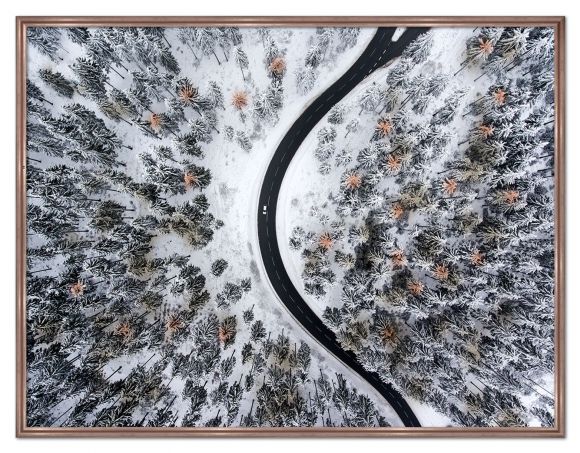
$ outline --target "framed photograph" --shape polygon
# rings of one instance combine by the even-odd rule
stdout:
[[[564,421],[564,17],[18,17],[17,22],[17,436],[430,436],[563,437]]]

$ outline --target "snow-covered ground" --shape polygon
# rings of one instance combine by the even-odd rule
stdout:
[[[315,156],[318,130],[326,126],[333,126],[337,129],[336,146],[336,154],[344,150],[355,160],[359,150],[367,146],[376,126],[376,113],[360,112],[357,101],[360,95],[372,84],[383,84],[388,74],[396,63],[397,59],[390,64],[375,71],[354,89],[339,103],[345,106],[347,110],[344,121],[339,125],[331,125],[328,121],[329,112],[308,135],[295,155],[286,173],[281,187],[277,210],[278,243],[286,269],[295,286],[314,311],[321,317],[326,306],[339,306],[342,287],[338,284],[333,285],[323,297],[317,298],[305,293],[301,274],[304,266],[304,262],[299,252],[290,248],[288,239],[296,226],[301,226],[306,231],[317,231],[323,234],[335,215],[335,208],[328,198],[333,189],[339,186],[345,167],[333,165],[333,170],[326,175],[319,172],[320,163]],[[437,29],[433,31],[435,39],[428,64],[418,65],[412,73],[408,74],[409,78],[421,74],[430,74],[438,72],[453,73],[461,64],[466,39],[473,34],[469,29]],[[479,74],[472,68],[467,68],[448,91],[462,87],[472,87],[467,97],[475,100],[489,83],[489,77],[483,77],[474,83],[473,79]],[[457,143],[465,139],[471,126],[468,119],[458,120],[454,140]],[[361,121],[357,132],[347,134],[346,126],[354,119]],[[333,269],[339,281],[344,271],[333,262]],[[320,219],[327,215],[328,220]],[[443,165],[443,158],[438,164]],[[433,168],[434,173],[439,168]]]
[[[307,334],[285,309],[270,285],[260,256],[257,231],[258,197],[265,172],[272,156],[280,141],[290,126],[311,102],[351,66],[372,38],[376,29],[362,28],[350,47],[340,46],[347,40],[336,42],[337,31],[304,28],[288,29],[279,28],[265,29],[241,28],[241,42],[231,38],[248,57],[248,65],[240,69],[228,38],[218,46],[203,47],[206,53],[200,58],[194,54],[194,49],[181,43],[177,29],[166,29],[163,38],[169,47],[165,50],[175,57],[180,68],[175,78],[187,77],[208,105],[193,109],[179,87],[176,95],[175,79],[164,88],[155,88],[145,96],[160,96],[159,100],[149,105],[151,113],[160,114],[180,111],[171,102],[178,102],[184,109],[184,115],[178,118],[175,126],[159,126],[162,135],[158,139],[125,120],[116,122],[105,116],[103,111],[95,102],[79,92],[83,90],[82,84],[76,87],[72,100],[59,95],[37,74],[42,68],[62,72],[67,79],[75,81],[79,75],[70,69],[70,64],[86,50],[64,37],[59,43],[59,55],[50,59],[33,47],[29,48],[28,72],[30,80],[41,88],[43,98],[34,98],[55,117],[62,115],[65,106],[73,102],[80,104],[96,114],[122,141],[123,147],[119,152],[120,172],[136,183],[154,183],[164,197],[155,198],[174,208],[196,199],[201,190],[207,198],[210,213],[217,221],[209,221],[213,236],[207,245],[197,249],[193,248],[186,233],[198,234],[193,227],[180,236],[172,228],[154,227],[155,233],[150,241],[151,249],[145,259],[167,258],[177,253],[183,255],[189,264],[200,268],[200,272],[205,278],[205,289],[209,290],[210,300],[201,309],[190,309],[187,293],[180,291],[164,291],[162,305],[151,310],[147,308],[143,314],[135,300],[135,310],[129,309],[129,315],[146,317],[147,324],[152,326],[161,320],[166,328],[170,313],[188,313],[196,318],[187,327],[189,333],[184,341],[176,344],[177,352],[186,355],[197,347],[193,332],[196,322],[217,315],[220,321],[233,317],[237,319],[237,333],[232,345],[227,345],[220,330],[217,335],[210,334],[214,345],[224,346],[225,354],[238,359],[223,381],[215,366],[210,376],[204,377],[206,383],[212,380],[206,391],[214,395],[221,384],[230,385],[227,379],[231,376],[235,383],[254,371],[254,365],[243,359],[242,348],[249,347],[252,355],[257,343],[255,339],[250,341],[250,321],[242,321],[251,310],[255,320],[261,320],[272,337],[280,333],[288,336],[290,347],[304,343],[310,346],[312,360],[309,370],[310,379],[302,389],[304,401],[309,401],[312,410],[311,392],[315,386],[313,380],[321,373],[334,379],[338,373],[344,375],[349,387],[357,390],[359,394],[368,395],[381,416],[391,425],[400,426],[401,422],[392,409],[374,389],[329,354]],[[455,29],[435,29],[431,33],[433,45],[425,55],[413,60],[406,60],[405,73],[395,72],[402,60],[394,60],[368,77],[343,99],[338,106],[344,108],[344,118],[339,120],[329,114],[314,128],[302,144],[286,173],[279,199],[276,219],[279,247],[286,267],[295,286],[320,318],[326,308],[343,308],[341,298],[345,273],[332,258],[329,264],[336,277],[336,283],[324,289],[318,298],[311,297],[303,287],[303,259],[299,251],[290,249],[288,240],[298,225],[311,235],[307,247],[316,246],[325,253],[330,249],[355,255],[355,242],[346,237],[352,229],[373,216],[366,216],[376,207],[381,207],[375,219],[392,219],[391,205],[400,193],[398,185],[403,175],[395,181],[386,167],[386,161],[377,161],[378,156],[413,160],[413,155],[427,157],[405,174],[412,177],[420,174],[422,183],[432,191],[441,191],[441,177],[436,174],[461,156],[463,144],[469,141],[468,131],[485,128],[481,114],[468,111],[488,91],[495,80],[493,74],[482,74],[479,65],[463,65],[466,40],[474,35],[475,30],[459,28]],[[368,307],[348,321],[360,320],[360,330],[352,335],[337,326],[345,325],[341,314],[334,328],[344,345],[365,354],[361,359],[369,369],[381,371],[384,381],[396,383],[416,414],[422,426],[447,426],[452,424],[451,420],[406,394],[413,392],[423,401],[419,361],[429,362],[425,354],[412,360],[401,360],[401,368],[390,368],[390,355],[397,360],[396,351],[387,344],[393,332],[388,325],[382,324],[371,333],[364,333],[375,319]],[[381,255],[383,250],[372,249],[372,258],[366,262],[374,266],[376,260],[381,266],[363,297],[373,301],[372,306],[380,309],[387,307],[389,295],[396,294],[400,287],[384,290],[392,284],[391,277],[399,267],[390,255]],[[166,350],[164,346],[148,351],[140,350],[130,353],[118,353],[119,349],[105,359],[109,361],[101,368],[110,383],[128,377],[137,364],[147,364],[151,367],[161,359],[159,352]],[[176,150],[175,158],[162,152],[147,163],[143,156],[149,153],[153,156],[158,145],[171,146],[173,136],[200,129],[189,122],[199,119],[208,130],[200,133],[203,138],[196,139],[203,153],[201,157],[191,158]],[[117,201],[129,209],[122,223],[131,224],[132,220],[154,213],[149,202],[139,198],[126,188],[117,186],[121,191],[105,189],[85,192],[98,195],[100,199],[89,201],[98,203],[106,199]],[[172,408],[177,414],[171,423],[180,424],[188,410],[186,378],[180,377],[177,370],[163,360],[163,383],[169,386],[177,401]],[[31,152],[31,167],[43,169],[60,163],[73,169],[73,175],[80,175],[73,185],[87,184],[86,175],[75,172],[80,170],[99,171],[99,164],[72,162],[68,154],[63,157],[48,157],[43,153]],[[409,233],[416,225],[429,218],[431,211],[409,208],[405,214],[403,226],[394,220],[389,228],[397,226],[396,243],[400,249],[411,248],[416,235]],[[363,193],[366,198],[355,210],[348,208],[338,214],[335,195],[343,196],[346,191],[340,188],[345,182],[345,173],[349,170],[347,181],[354,176],[355,189],[361,188],[361,178],[369,177],[360,191],[354,190],[353,202],[361,202]],[[75,240],[92,239],[96,241],[107,237],[107,233],[92,227],[90,221],[93,214],[90,210],[78,223],[79,231],[67,231],[63,233],[67,238]],[[123,91],[134,86],[138,76],[129,74],[129,69],[121,65],[118,72],[113,68],[109,71],[106,91],[110,94],[113,87]],[[401,155],[395,153],[400,143],[391,141],[393,124],[402,129],[407,125],[418,128],[402,138],[411,143],[429,143],[424,147]],[[36,267],[41,259],[31,261],[30,270],[37,274],[60,278],[73,267],[62,259],[57,252],[46,270]],[[193,163],[211,171],[211,182],[207,188],[189,187],[187,180],[187,166]],[[259,396],[256,392],[258,386],[251,384],[242,393],[241,407],[228,424],[241,423],[243,414],[248,414]],[[453,104],[450,123],[437,124],[434,132],[427,127],[422,129],[452,96],[457,96],[459,104]],[[240,290],[241,297],[232,303],[220,304],[220,294],[228,285],[239,284],[243,279],[251,280],[251,289]],[[378,121],[383,112],[379,99],[384,94],[395,97],[394,106],[405,105],[410,98],[412,103],[405,109],[401,108],[406,116],[397,118],[398,111],[389,111],[388,116]],[[46,241],[60,238],[36,225],[29,237],[29,248],[34,249],[42,247]],[[330,151],[331,157],[325,161],[321,152],[314,154],[320,140],[319,132],[325,129],[334,131],[333,147],[323,148],[324,153]],[[159,285],[174,287],[169,281],[181,282],[186,278],[179,274],[182,267],[170,265]],[[407,321],[416,325],[417,318],[412,306],[403,322],[396,323],[395,337],[399,332],[406,336],[413,327]],[[152,173],[151,167],[160,163],[169,166],[173,183],[159,182],[151,175],[165,172]],[[102,296],[108,293],[114,283],[122,279],[115,276],[93,284],[93,295]],[[64,415],[76,403],[74,396],[61,399],[54,407],[53,416]],[[394,74],[414,82],[409,85],[398,84],[396,93],[388,91],[388,77]],[[543,390],[550,394],[552,376],[548,373],[544,376],[537,373],[532,376]],[[66,347],[66,358],[72,360],[76,353],[86,353],[91,342]],[[336,402],[328,413],[335,423],[342,419],[351,424]],[[518,125],[525,124],[535,106],[522,104]],[[227,260],[228,265],[224,272],[212,276],[212,263],[219,259]],[[434,278],[427,270],[434,263],[428,262],[426,267],[412,269],[416,278]],[[99,314],[76,304],[73,308],[84,320]],[[459,353],[444,363],[454,366],[457,361],[470,371],[470,366]],[[464,375],[461,384],[468,392],[476,391],[467,386],[477,388],[470,375]],[[299,89],[296,82],[302,76],[314,83],[309,90]],[[451,206],[450,210],[455,209],[455,199],[469,198],[470,194],[445,198],[444,206]],[[312,42],[334,42],[322,52],[313,51]],[[272,67],[273,55],[282,60],[281,72],[276,76]],[[201,415],[200,423],[211,423],[215,414],[207,410]],[[431,133],[441,139],[442,146],[419,138],[424,134],[431,137]],[[247,98],[247,105],[234,107],[233,100],[241,94]],[[377,131],[377,125],[388,129],[380,140],[370,139]],[[530,267],[530,274],[547,267],[537,259]],[[536,154],[532,170],[551,170],[541,167],[544,162]],[[550,94],[546,97],[537,97],[549,107],[539,113],[549,117]],[[331,230],[340,233],[324,246],[321,241]],[[306,58],[319,63],[311,72],[304,70]],[[219,87],[215,105],[205,95],[211,93],[212,87]],[[452,404],[461,413],[467,403],[459,397]],[[479,196],[470,206],[479,213],[484,203]],[[37,194],[28,201],[31,205],[43,203],[45,196]],[[113,321],[119,325],[126,313],[112,312]],[[475,182],[469,187],[477,196],[484,183]],[[149,413],[139,408],[131,417],[147,418]],[[150,284],[156,271],[146,275],[134,274]],[[109,323],[104,332],[111,337],[119,334]],[[417,87],[426,91],[418,91],[415,97],[424,101],[423,110],[414,97],[412,89]],[[78,265],[81,274],[94,279],[92,271]],[[52,118],[38,115],[33,120],[49,124]],[[541,82],[539,91],[549,92],[549,73],[547,82]],[[542,131],[551,121],[542,125],[536,114],[531,124],[539,124]],[[270,104],[263,102],[265,90],[271,90]],[[475,48],[484,49],[489,43],[475,40]],[[511,72],[511,78],[523,76],[519,67]],[[138,61],[124,62],[134,71],[139,65]],[[537,142],[533,151],[541,151],[547,142]],[[431,90],[438,80],[443,80],[434,96]],[[525,423],[533,425],[540,421],[527,416]],[[88,249],[87,258],[97,258],[96,251]],[[363,417],[362,425],[375,424],[374,420]],[[96,410],[107,409],[107,398]],[[325,423],[324,414],[315,421],[319,424]],[[436,201],[429,205],[429,209],[438,210]],[[266,341],[259,345],[261,353],[266,349]],[[361,352],[360,344],[373,346]],[[404,29],[398,29],[394,37],[399,38]],[[355,343],[356,337],[363,338],[366,343]],[[460,424],[465,423],[454,415],[450,415]],[[179,189],[166,190],[172,183]],[[539,186],[549,188],[549,183],[541,182]],[[459,330],[464,331],[463,322],[458,322]],[[397,377],[387,376],[389,368]],[[260,114],[260,108],[271,111],[265,114]],[[46,347],[47,342],[34,346],[38,348]],[[549,240],[549,232],[539,240]],[[419,295],[424,290],[419,279]],[[95,411],[86,421],[94,421]],[[65,138],[69,132],[56,132]],[[517,179],[519,173],[505,176]],[[195,45],[205,46],[201,38]],[[359,293],[350,292],[351,297],[357,298]],[[59,346],[63,340],[59,338],[54,343]],[[218,100],[223,93],[223,107]],[[227,358],[219,362],[220,370]],[[402,287],[406,291],[412,291],[410,287]],[[40,337],[44,336],[41,323]],[[317,257],[311,257],[315,266]],[[152,410],[159,411],[155,403]],[[371,192],[366,192],[367,187],[373,188]],[[462,344],[468,349],[472,344]],[[65,298],[72,299],[65,291]],[[403,92],[406,98],[398,98]],[[400,139],[397,131],[394,139]],[[431,345],[438,348],[440,342]],[[154,114],[150,120],[153,127]],[[411,281],[405,277],[404,284]],[[525,92],[521,99],[527,99]],[[181,192],[172,196],[173,191]],[[145,111],[143,116],[150,118]],[[187,221],[184,215],[180,220]],[[527,131],[519,137],[528,135]]]
[[[289,333],[297,342],[304,341],[311,345],[313,359],[312,370],[320,368],[327,374],[342,373],[360,392],[374,396],[373,401],[379,410],[393,426],[402,426],[393,410],[373,387],[335,359],[316,343],[289,314],[270,285],[259,252],[257,229],[258,196],[265,171],[278,144],[291,124],[309,104],[351,66],[374,35],[375,29],[367,28],[362,30],[356,45],[342,54],[339,60],[325,67],[314,89],[306,95],[300,95],[296,90],[291,76],[295,67],[299,67],[307,48],[308,38],[313,32],[308,29],[296,29],[292,31],[292,41],[287,45],[288,75],[285,82],[288,91],[279,122],[264,134],[253,141],[253,149],[248,153],[239,149],[237,145],[226,140],[223,133],[208,146],[204,161],[212,170],[214,178],[207,194],[216,217],[223,220],[225,225],[216,232],[213,241],[202,251],[206,258],[199,261],[208,267],[218,255],[231,264],[220,278],[224,281],[238,277],[242,270],[251,275],[254,289],[238,304],[231,310],[241,316],[242,311],[254,305],[266,325]],[[232,84],[230,93],[245,86],[239,69],[233,66],[230,74],[224,74],[224,80],[237,80],[238,84]],[[250,59],[252,73],[263,73],[261,54]],[[224,126],[244,127],[234,111],[229,118],[224,119]],[[204,62],[204,69],[210,74],[220,68],[206,68]],[[279,34],[283,35],[288,32],[280,29]],[[247,341],[242,334],[240,341]]]
[[[314,232],[314,241],[329,231],[331,222],[337,219],[336,206],[329,198],[341,186],[341,179],[349,165],[337,166],[333,158],[342,151],[355,161],[360,150],[369,146],[369,140],[376,128],[378,114],[374,111],[364,113],[360,108],[359,98],[371,84],[384,86],[387,75],[398,64],[396,60],[384,68],[377,70],[354,89],[340,102],[346,109],[344,120],[341,124],[330,124],[327,114],[310,133],[304,141],[293,159],[284,178],[278,201],[277,214],[278,243],[286,269],[296,288],[320,318],[326,307],[341,307],[342,286],[341,281],[346,271],[330,259],[332,271],[336,274],[336,283],[328,287],[326,293],[318,298],[308,294],[304,288],[303,272],[305,261],[301,255],[302,247],[296,251],[290,247],[289,240],[295,227],[301,227],[307,232]],[[433,47],[426,62],[417,66],[406,76],[410,79],[418,75],[444,74],[451,76],[460,68],[465,55],[465,42],[475,32],[471,29],[433,29]],[[493,81],[494,74],[480,76],[482,71],[477,66],[468,66],[456,76],[450,77],[452,81],[438,98],[439,104],[430,107],[424,117],[429,121],[431,112],[440,107],[446,96],[454,91],[465,90],[466,95],[461,105],[467,105],[481,96]],[[336,127],[335,153],[330,159],[332,170],[325,175],[318,170],[321,163],[315,156],[318,132],[325,127]],[[448,418],[430,407],[411,398],[406,398],[423,426],[448,426],[452,423]],[[468,139],[468,132],[473,126],[472,117],[457,115],[452,124],[452,137],[448,147],[450,154]],[[333,250],[353,251],[347,237],[350,226],[357,224],[357,220],[347,216],[340,219],[345,222],[343,230],[346,236],[333,245]],[[446,153],[429,169],[435,175],[450,157]],[[346,127],[352,120],[359,120],[360,124],[357,132],[347,133]],[[549,388],[553,385],[551,375],[546,375],[544,384]],[[397,191],[396,187],[380,186],[389,194]],[[412,119],[420,123],[420,117],[415,115]]]
[[[213,298],[204,310],[215,311],[215,296],[226,282],[252,277],[252,290],[228,310],[228,315],[237,315],[241,321],[243,311],[253,307],[257,319],[261,319],[267,327],[288,334],[292,343],[307,342],[313,352],[311,369],[315,379],[319,369],[332,378],[337,373],[344,375],[349,383],[361,393],[367,393],[380,413],[392,426],[402,426],[393,410],[373,388],[326,352],[291,318],[269,285],[259,254],[256,225],[258,195],[264,173],[277,144],[293,121],[319,93],[336,80],[357,58],[375,33],[373,28],[362,28],[355,45],[347,49],[336,58],[327,58],[320,66],[314,88],[304,95],[297,91],[294,72],[303,65],[304,57],[316,30],[305,28],[291,29],[271,29],[271,35],[285,55],[286,74],[283,80],[284,104],[276,124],[269,127],[256,128],[250,114],[243,120],[231,104],[232,93],[242,90],[248,93],[250,104],[256,92],[271,83],[263,64],[264,54],[261,38],[256,29],[241,29],[243,41],[242,46],[249,58],[249,67],[244,71],[245,79],[231,54],[227,62],[220,53],[220,64],[211,56],[196,62],[190,50],[178,42],[175,30],[167,30],[166,35],[181,68],[181,77],[188,77],[203,92],[208,81],[214,80],[222,87],[225,100],[225,110],[218,112],[217,130],[210,143],[202,145],[204,157],[198,162],[212,171],[212,181],[205,193],[210,205],[209,211],[225,224],[214,233],[213,240],[201,251],[192,250],[185,239],[175,234],[159,235],[152,240],[153,248],[147,258],[163,258],[176,252],[190,255],[190,262],[201,269],[201,273],[207,277],[206,286]],[[123,122],[116,123],[98,114],[133,150],[124,149],[119,159],[127,164],[124,171],[138,182],[146,181],[138,154],[162,143],[142,133],[135,133],[135,128]],[[45,84],[36,76],[39,69],[48,68],[62,72],[66,78],[76,79],[68,64],[56,64],[30,46],[28,56],[28,72],[31,80],[45,90]],[[152,355],[146,351],[111,360],[103,370],[106,376],[123,367],[111,378],[111,382],[126,376],[137,363],[145,363]],[[247,133],[254,145],[248,153],[226,137],[226,126]],[[211,277],[210,266],[218,257],[228,261],[228,267],[220,277]],[[249,329],[240,322],[235,344],[240,346],[249,339]],[[50,111],[57,115],[70,100],[55,95]],[[164,382],[171,382],[171,389],[179,395],[185,382],[177,377],[164,376]],[[130,80],[111,73],[110,84],[120,89],[128,88]],[[69,63],[81,54],[81,47],[71,44],[64,59]],[[131,201],[135,217],[149,213],[147,204]],[[73,101],[89,106],[98,112],[96,104],[75,92]],[[181,203],[192,198],[191,192],[171,197],[171,204]],[[167,295],[165,302],[169,307],[182,305],[181,297]],[[70,399],[55,407],[55,413],[64,413],[71,405]],[[57,158],[44,159],[38,166],[45,168],[63,160]],[[251,401],[249,397],[241,402],[240,414],[249,412]],[[123,195],[109,192],[107,198],[126,202]],[[162,101],[151,107],[156,113],[166,110]],[[29,247],[40,246],[38,236],[30,238]],[[240,376],[242,365],[239,359],[232,376]],[[179,409],[181,417],[188,410],[185,405]],[[182,344],[180,350],[186,353],[188,345]],[[59,265],[54,265],[53,272],[59,272]]]

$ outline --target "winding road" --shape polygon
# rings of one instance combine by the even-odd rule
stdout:
[[[353,352],[342,349],[334,334],[309,307],[294,286],[285,269],[278,245],[276,226],[276,212],[279,193],[285,173],[291,161],[304,139],[329,110],[366,77],[374,71],[400,55],[408,44],[421,34],[428,30],[427,28],[407,28],[396,41],[392,41],[396,28],[379,28],[367,47],[350,69],[316,99],[308,107],[292,125],[278,146],[267,169],[260,192],[258,211],[258,236],[261,254],[268,277],[279,298],[294,317],[310,334],[332,354],[373,386],[390,404],[406,427],[419,427],[420,423],[403,397],[389,384],[382,381],[377,373],[367,371],[357,360]]]

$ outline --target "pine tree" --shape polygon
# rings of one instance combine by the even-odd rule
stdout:
[[[245,77],[244,69],[248,69],[249,63],[248,57],[245,51],[240,47],[236,47],[235,51],[234,56],[236,63],[240,68],[244,81],[246,80],[246,75]]]
[[[65,97],[70,98],[73,96],[75,90],[73,84],[68,80],[59,72],[53,72],[48,69],[40,69],[38,73],[40,78],[46,83],[53,88],[56,92]]]
[[[58,28],[48,27],[27,27],[27,41],[35,47],[39,52],[48,57],[53,61],[57,63],[63,59],[57,54],[58,50],[62,48],[60,44],[61,34],[60,30]]]
[[[141,114],[139,107],[134,104],[131,99],[129,95],[125,92],[114,88],[110,92],[110,97],[116,109],[122,117],[129,117],[130,121],[142,115]]]
[[[346,111],[347,110],[345,106],[341,104],[336,104],[330,111],[328,115],[328,122],[334,125],[342,124],[344,120],[344,118]]]
[[[66,32],[71,41],[81,46],[86,44],[90,38],[90,34],[87,28],[81,27],[66,27]]]
[[[92,99],[97,100],[106,97],[106,93],[105,84],[108,84],[107,76],[102,69],[100,65],[93,60],[81,57],[76,59],[71,68],[78,78],[79,79],[78,88],[81,93],[86,95]]]
[[[121,144],[116,134],[107,128],[102,120],[96,117],[95,113],[78,104],[72,104],[64,107],[66,113],[59,118],[47,117],[43,120],[50,131],[57,135],[61,135],[72,146],[67,148],[65,152],[74,162],[87,159],[101,165],[110,166],[116,162],[117,150]]]
[[[353,47],[356,43],[360,34],[360,28],[348,27],[341,27],[337,28],[338,38],[339,44],[337,48],[337,52],[342,52],[348,48]]]
[[[380,101],[380,92],[378,87],[376,83],[373,83],[370,87],[365,90],[360,96],[358,100],[360,107],[359,115],[365,112],[374,112],[378,106]]]
[[[433,32],[427,32],[422,34],[408,45],[403,53],[402,58],[409,59],[415,64],[423,63],[428,57],[433,45]]]
[[[296,81],[296,85],[299,93],[304,95],[308,93],[314,86],[316,79],[316,74],[315,69],[311,66],[305,66],[305,67],[297,69],[295,73]]]
[[[197,55],[193,48],[195,41],[195,36],[194,29],[190,27],[183,28],[178,28],[177,32],[177,36],[180,42],[188,47],[196,60],[200,60]]]
[[[204,28],[197,28],[194,34],[195,38],[194,38],[197,45],[201,50],[204,55],[208,56],[213,55],[217,61],[218,65],[221,65],[221,62],[217,55],[215,51],[215,47],[217,44],[217,34],[219,33],[218,29]]]
[[[213,275],[217,277],[221,275],[225,270],[228,266],[228,264],[226,260],[222,259],[218,259],[212,263],[211,270]]]
[[[89,58],[103,68],[107,72],[112,71],[123,80],[124,76],[113,67],[113,63],[118,67],[128,71],[127,68],[122,65],[121,58],[115,50],[114,44],[110,40],[108,35],[105,29],[96,29],[90,36],[85,46]]]
[[[208,81],[207,88],[205,98],[206,102],[211,109],[220,109],[225,110],[224,101],[224,96],[222,90],[219,85],[216,81]]]
[[[263,92],[258,92],[253,99],[253,113],[259,120],[266,120],[272,123],[278,122],[278,112],[283,106],[283,89],[281,83],[273,83],[266,88]]]

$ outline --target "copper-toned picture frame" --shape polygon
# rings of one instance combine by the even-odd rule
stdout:
[[[16,164],[16,415],[16,437],[47,437],[547,437],[565,437],[565,431],[565,244],[565,37],[565,17],[507,16],[473,17],[281,17],[136,17],[16,17],[16,95],[17,135]],[[555,285],[554,302],[554,427],[484,427],[480,428],[460,427],[363,427],[313,427],[307,428],[211,427],[33,427],[27,426],[26,407],[27,369],[26,359],[27,323],[26,298],[27,258],[27,159],[26,152],[27,82],[27,28],[32,27],[108,27],[300,27],[496,27],[553,27],[554,31],[554,205],[554,281]]]

